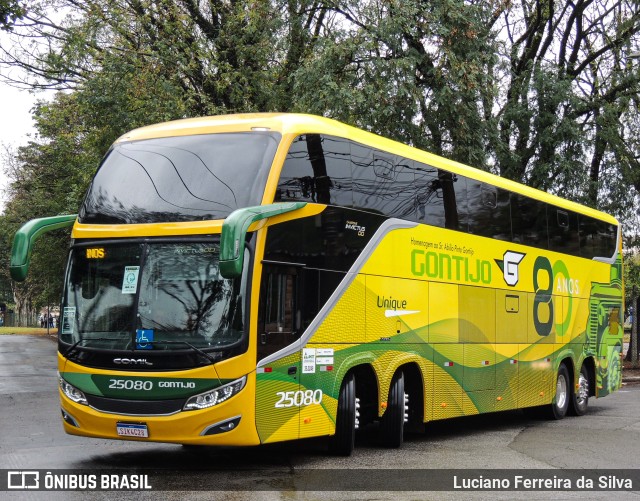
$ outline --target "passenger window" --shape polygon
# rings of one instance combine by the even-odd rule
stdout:
[[[506,241],[511,241],[511,216],[509,192],[505,190],[471,179],[467,179],[467,209],[469,228],[469,233]]]
[[[351,143],[351,166],[353,178],[353,187],[354,207],[379,213],[383,213],[386,194],[393,181],[394,171],[393,160],[388,156],[383,156],[372,148],[355,143]]]
[[[615,253],[617,242],[617,227],[613,225],[604,222],[598,221],[597,225],[599,237],[599,242],[600,246],[598,250],[598,257],[602,257],[607,258],[612,257]]]
[[[537,200],[515,193],[511,193],[511,210],[513,241],[520,244],[532,246],[543,249],[548,249],[547,219],[546,212],[546,204]]]
[[[386,157],[382,154],[374,151],[373,156],[373,169],[374,173],[377,178],[389,181],[394,181],[395,177],[395,162],[393,157]]]
[[[383,208],[383,213],[389,217],[395,217],[412,221],[416,221],[416,211],[415,182],[414,169],[411,167],[412,161],[398,158],[395,167],[395,179],[389,187],[388,197]]]
[[[576,256],[580,256],[580,242],[578,230],[578,214],[569,211],[557,209],[551,206],[547,206],[547,222],[549,238],[549,249],[553,251],[565,253]]]
[[[466,203],[466,178],[440,169],[439,168],[438,175],[442,188],[445,217],[445,227],[449,229],[457,230],[466,232],[468,225],[466,215],[467,210]]]
[[[418,222],[445,228],[445,209],[442,183],[438,175],[438,170],[426,164],[418,164],[415,173],[415,182],[416,216]]]
[[[497,208],[497,190],[493,187],[489,185],[482,183],[481,186],[482,200],[482,204],[487,207],[493,209]]]
[[[343,139],[315,134],[308,134],[297,137],[291,146],[282,170],[275,198],[276,201],[304,201],[349,207],[353,204],[349,141]]]
[[[613,256],[615,252],[617,234],[616,233],[617,228],[613,225],[585,216],[580,215],[579,220],[580,250],[581,256],[588,258],[600,257],[609,258]]]

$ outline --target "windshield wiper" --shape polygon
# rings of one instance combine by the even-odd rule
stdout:
[[[63,357],[69,359],[70,355],[73,351],[77,351],[76,349],[78,345],[86,341],[122,341],[122,338],[118,338],[100,337],[100,338],[80,339],[72,345],[64,352]]]
[[[172,344],[185,345],[197,353],[205,358],[213,364],[222,357],[219,353],[217,357],[212,356],[188,342],[184,341],[171,341],[165,340],[163,341],[150,341],[149,344]],[[81,339],[79,340],[68,348],[63,355],[65,358],[69,359],[72,352],[75,351],[78,345],[86,341],[122,341],[122,338],[118,338],[100,337],[101,338]]]
[[[190,348],[207,359],[213,364],[218,360],[201,349],[200,349],[188,342],[184,341],[173,341],[164,340],[160,341],[152,341],[148,344],[179,344],[188,346]],[[220,358],[220,356],[217,357]]]

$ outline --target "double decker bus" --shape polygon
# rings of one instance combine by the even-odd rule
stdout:
[[[66,433],[94,437],[189,444],[241,446],[327,436],[335,454],[351,454],[357,428],[377,422],[382,444],[400,447],[404,432],[435,420],[528,407],[556,419],[586,413],[590,396],[603,397],[621,386],[622,296],[621,227],[613,217],[534,189],[325,118],[293,114],[250,114],[181,120],[137,129],[117,139],[99,166],[78,214],[31,220],[16,234],[10,267],[15,280],[25,279],[33,240],[46,231],[73,225],[61,309],[58,343],[59,388],[63,425]]]

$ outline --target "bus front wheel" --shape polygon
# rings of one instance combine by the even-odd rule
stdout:
[[[345,378],[342,383],[339,395],[337,412],[336,417],[336,426],[335,435],[331,438],[330,445],[330,452],[336,455],[344,456],[348,456],[352,453],[355,443],[355,434],[358,424],[358,402],[356,396],[356,389],[355,378],[353,374],[349,374]]]

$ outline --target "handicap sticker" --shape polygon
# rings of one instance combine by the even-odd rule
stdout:
[[[136,349],[153,349],[154,334],[154,330],[150,329],[136,329]]]

